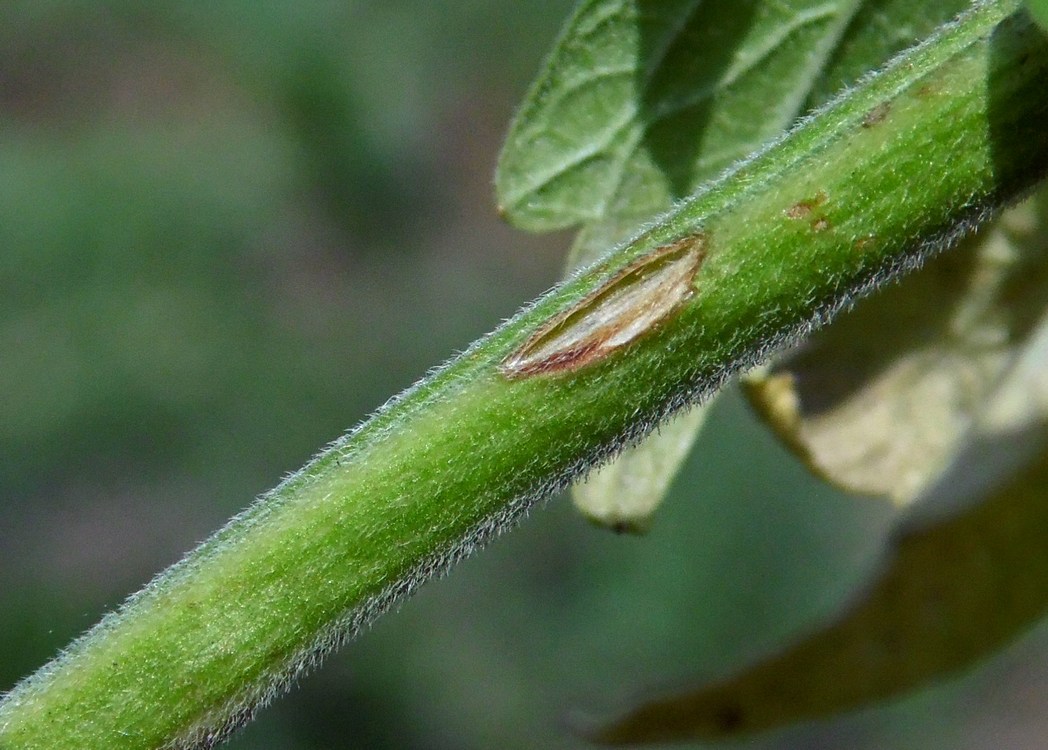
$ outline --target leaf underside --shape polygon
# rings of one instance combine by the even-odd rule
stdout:
[[[582,3],[566,26],[513,123],[500,159],[495,182],[501,211],[515,225],[538,231],[582,225],[566,264],[568,272],[589,264],[714,176],[776,136],[799,117],[938,26],[967,4],[961,0],[929,5],[902,0],[770,3],[751,0],[742,3],[648,2],[641,0],[595,0]],[[677,418],[573,489],[574,502],[586,518],[617,531],[644,532],[701,430],[710,401],[694,408],[693,416]]]

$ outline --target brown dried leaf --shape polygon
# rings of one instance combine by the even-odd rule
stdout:
[[[972,432],[972,439],[899,524],[877,579],[836,620],[787,649],[723,681],[682,694],[647,701],[622,716],[587,733],[606,745],[723,738],[826,717],[886,699],[928,682],[950,676],[1004,646],[1048,611],[1048,417],[1048,318],[1028,350],[1005,378]]]

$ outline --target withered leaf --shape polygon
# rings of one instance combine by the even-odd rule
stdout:
[[[1048,285],[1048,234],[1042,196],[1005,213],[997,224],[937,258],[898,285],[876,293],[794,351],[745,378],[745,390],[753,405],[784,441],[816,473],[845,490],[888,497],[901,506],[909,502],[940,473],[964,441],[984,403],[1027,344],[1031,330],[1045,308]]]

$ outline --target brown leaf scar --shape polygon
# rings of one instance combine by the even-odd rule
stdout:
[[[694,292],[693,281],[704,258],[706,245],[705,234],[691,235],[656,249],[632,262],[570,308],[547,322],[500,363],[499,370],[506,378],[517,379],[538,375],[553,375],[572,372],[601,361],[670,318]]]

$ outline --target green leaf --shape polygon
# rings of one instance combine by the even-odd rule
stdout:
[[[1048,0],[1026,0],[1025,4],[1031,15],[1040,25],[1044,29],[1048,30]]]
[[[845,31],[831,57],[812,87],[807,106],[811,108],[821,105],[845,88],[853,85],[865,75],[881,66],[894,55],[931,35],[938,27],[966,9],[970,4],[970,0],[941,0],[934,2],[907,0],[865,0]]]
[[[938,258],[900,284],[864,300],[832,326],[810,338],[802,347],[744,380],[751,402],[779,435],[814,472],[847,491],[887,496],[900,505],[910,502],[940,472],[965,439],[986,400],[1023,351],[1046,304],[1048,288],[1048,193],[1044,192],[1037,199],[1004,213],[999,222]]]
[[[971,439],[936,484],[930,487],[900,523],[874,583],[833,622],[789,648],[719,682],[684,693],[645,701],[619,718],[587,731],[592,738],[607,745],[723,738],[826,717],[896,696],[934,680],[952,676],[1003,647],[1043,616],[1048,608],[1048,450],[1048,321],[1041,322],[1033,343],[994,395]]]
[[[777,134],[798,114],[814,78],[858,4],[858,0],[813,0],[788,4],[763,2],[711,3],[683,0],[650,3],[643,0],[591,0],[582,4],[566,27],[512,125],[495,178],[501,211],[516,225],[533,230],[549,230],[582,223],[615,221],[613,225],[631,230],[694,191],[698,185]],[[623,232],[604,229],[600,233],[621,239]]]

